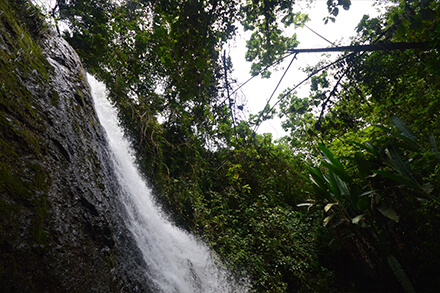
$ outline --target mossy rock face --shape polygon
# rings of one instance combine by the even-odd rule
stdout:
[[[122,292],[148,291],[144,261],[130,233],[123,223],[120,204],[117,200],[119,190],[111,162],[107,159],[108,153],[104,134],[97,119],[84,71],[76,54],[68,44],[45,27],[44,22],[30,2],[23,0],[16,1],[2,0],[0,4],[0,283],[2,292]]]

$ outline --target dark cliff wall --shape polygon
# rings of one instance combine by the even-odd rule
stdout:
[[[96,117],[90,92],[78,57],[64,40],[47,31],[43,22],[28,1],[0,0],[0,226],[0,291],[11,292],[126,292],[147,291],[142,258],[122,220],[122,210],[117,199],[119,190],[108,155],[104,134]]]

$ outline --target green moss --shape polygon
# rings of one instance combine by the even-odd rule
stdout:
[[[49,93],[52,105],[56,107],[59,105],[59,96],[58,92],[57,92],[53,90]]]
[[[4,156],[7,161],[11,160],[13,156],[15,159],[19,158],[23,153],[28,155],[32,154],[39,155],[41,152],[41,142],[43,138],[37,133],[33,130],[29,129],[26,125],[28,123],[22,123],[13,118],[9,118],[2,121],[0,116],[0,124],[2,127],[2,132],[0,135],[0,149],[2,152],[0,156]]]
[[[29,152],[39,155],[41,151],[41,146],[42,137],[38,134],[44,131],[44,125],[39,113],[41,112],[35,99],[48,94],[53,104],[56,104],[59,98],[56,92],[49,87],[50,75],[52,68],[43,56],[41,47],[35,39],[39,40],[44,33],[44,20],[37,9],[31,5],[29,1],[24,0],[12,1],[0,1],[0,45],[2,49],[0,53],[0,124],[2,131],[0,138],[0,157],[3,156],[7,162],[13,157],[17,158]],[[38,85],[32,94],[26,86],[28,84]]]
[[[32,215],[32,225],[31,230],[34,241],[41,244],[47,242],[47,236],[44,230],[44,225],[47,214],[47,205],[46,200],[49,184],[45,168],[38,162],[41,155],[44,138],[42,134],[45,130],[44,119],[40,104],[36,99],[47,95],[53,106],[58,106],[59,96],[50,86],[50,75],[53,69],[43,55],[39,42],[46,33],[46,27],[44,19],[38,10],[28,0],[19,0],[15,1],[3,0],[0,4],[0,66],[0,208],[2,223],[2,234],[12,233],[5,225],[18,213],[16,209],[24,208],[29,209]],[[28,88],[32,84],[32,89]]]
[[[4,164],[0,164],[0,194],[16,202],[28,202],[26,206],[30,205],[33,213],[33,217],[31,230],[34,241],[39,244],[46,244],[48,237],[44,230],[44,223],[47,216],[47,206],[46,197],[49,186],[49,183],[42,166],[37,164],[26,164],[24,169],[18,170],[19,174],[13,174]],[[8,219],[8,221],[11,214],[17,214],[17,209],[18,207],[15,203],[9,204],[4,200],[0,198],[0,208],[1,218]],[[30,180],[22,177],[25,172],[30,175]],[[6,229],[6,227],[2,227],[2,231]]]
[[[0,140],[0,153],[10,158],[15,159],[19,158],[18,154],[15,151],[12,147],[1,139]]]
[[[40,244],[46,244],[48,239],[48,237],[45,231],[44,230],[44,219],[46,218],[47,214],[47,206],[46,197],[44,196],[40,196],[35,202],[36,207],[35,210],[35,219],[34,224],[32,230],[33,237],[36,242]]]
[[[0,219],[5,219],[5,220],[9,218],[11,213],[15,213],[19,211],[19,207],[18,209],[17,205],[8,203],[2,199],[0,197]],[[2,220],[2,222],[1,220],[2,225],[6,222]]]
[[[43,169],[40,165],[33,165],[34,171],[35,169],[35,174],[34,178],[33,185],[35,189],[40,190],[46,192],[48,189],[48,184],[46,176]]]
[[[41,89],[46,89],[50,79],[50,66],[43,56],[41,47],[34,40],[35,34],[30,33],[36,29],[33,26],[42,21],[35,15],[33,23],[28,19],[23,19],[27,11],[32,9],[22,1],[19,5],[26,11],[17,10],[16,3],[12,4],[8,1],[1,1],[0,4],[0,31],[1,35],[0,44],[3,48],[0,52],[0,74],[3,80],[9,81],[0,85],[0,92],[2,95],[3,104],[7,106],[12,110],[19,110],[19,112],[26,112],[35,117],[36,110],[31,107],[31,100],[27,90],[21,81],[30,80],[39,84]],[[13,105],[19,103],[22,109],[21,111]],[[8,101],[4,101],[5,96],[8,96]]]
[[[83,93],[80,89],[77,88],[76,91],[75,98],[79,104],[83,107],[85,106],[84,94]]]
[[[21,198],[22,199],[26,199],[27,195],[29,194],[28,189],[27,189],[19,176],[14,176],[10,171],[8,167],[10,167],[3,164],[0,164],[0,190],[7,192],[15,197]]]

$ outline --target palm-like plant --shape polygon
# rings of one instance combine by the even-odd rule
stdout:
[[[319,167],[310,167],[310,177],[305,179],[314,187],[314,197],[310,202],[298,205],[323,208],[325,215],[323,221],[323,225],[331,228],[347,247],[351,247],[351,252],[364,261],[374,278],[390,277],[394,275],[406,292],[414,291],[411,278],[408,274],[410,269],[402,247],[402,233],[405,229],[406,221],[401,224],[401,216],[406,217],[411,209],[417,209],[422,203],[435,198],[434,191],[438,191],[433,176],[426,176],[426,170],[418,168],[421,162],[428,162],[430,166],[437,165],[440,161],[440,155],[433,135],[430,136],[431,151],[427,151],[419,144],[417,138],[404,122],[396,116],[390,117],[396,129],[396,131],[383,126],[379,126],[387,135],[373,142],[360,143],[352,142],[357,148],[353,155],[339,159],[323,144],[318,145],[324,160]]]

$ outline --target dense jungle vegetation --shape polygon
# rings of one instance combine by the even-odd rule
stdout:
[[[301,40],[283,34],[282,26],[301,26],[309,19],[292,1],[272,0],[237,1],[123,0],[58,0],[54,10],[47,12],[55,19],[68,22],[70,32],[61,32],[79,54],[89,71],[107,84],[111,98],[120,112],[121,121],[133,143],[141,169],[154,187],[158,198],[174,216],[178,224],[205,239],[237,273],[251,276],[254,292],[307,292],[376,291],[435,292],[440,286],[440,154],[437,145],[440,133],[440,54],[440,0],[389,0],[385,14],[375,18],[365,16],[359,24],[352,45],[377,44],[382,50],[342,52],[336,63],[323,60],[307,70],[310,75],[310,91],[308,96],[296,95],[294,85],[279,96],[279,107],[262,111],[259,116],[243,121],[238,119],[241,108],[232,89],[231,61],[222,50],[226,42],[234,37],[240,26],[252,33],[247,45],[246,61],[252,62],[252,75],[270,76],[271,65],[293,52]],[[274,115],[285,117],[283,126],[290,134],[279,141],[273,141],[271,135],[253,133],[254,126]],[[328,20],[335,21],[340,9],[350,10],[351,0],[328,0]],[[400,50],[387,49],[389,43],[401,44]],[[418,49],[406,49],[405,44],[415,44]]]

